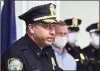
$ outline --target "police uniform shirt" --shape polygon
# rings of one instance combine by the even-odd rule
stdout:
[[[98,49],[97,49],[90,43],[91,44],[83,49],[83,50],[88,57],[89,63],[89,64],[92,68],[92,71],[100,71],[100,45]],[[99,36],[100,32],[100,22],[95,22],[97,23],[93,23],[86,28],[86,31],[89,33],[97,33]],[[99,40],[99,39],[98,38],[98,40]]]
[[[47,51],[45,50],[49,48],[44,48],[41,50],[37,45],[37,44],[32,41],[32,38],[31,40],[27,34],[25,36],[20,39],[16,42],[9,48],[8,49],[4,54],[2,57],[2,61],[1,62],[2,68],[1,70],[3,71],[16,70],[28,71],[32,70],[30,71],[35,70],[55,70],[53,69],[57,66],[53,66],[51,58],[54,58],[49,55],[49,53],[45,52]],[[54,59],[52,60],[55,61]]]
[[[100,49],[95,49],[93,45],[90,44],[90,45],[84,48],[83,50],[88,57],[89,62],[90,66],[92,66],[93,71],[100,71]]]
[[[76,62],[77,62],[77,71],[88,71],[88,67],[87,69],[88,66],[87,65],[88,61],[85,54],[84,53],[80,48],[81,47],[76,45],[75,47],[71,47],[71,44],[70,46],[68,42],[65,47],[66,47],[67,51],[74,57]],[[82,22],[82,20],[75,17],[72,18],[68,19],[66,19],[64,20],[66,24],[67,25],[69,30],[73,32],[78,32],[80,30],[79,26]]]
[[[83,49],[82,51],[79,46],[71,47],[71,46],[68,42],[65,47],[67,49],[68,53],[72,55],[77,63],[77,71],[88,71],[89,69],[87,65],[88,65],[88,59],[87,61],[86,56],[84,52],[83,53]]]
[[[79,57],[80,53],[80,47],[79,46],[71,47],[68,42],[65,47],[70,54],[76,59],[78,59],[80,56]]]
[[[75,61],[73,57],[69,54],[65,48],[64,49],[64,53],[63,54],[59,52],[59,51],[56,47],[52,45],[52,48],[54,51],[57,62],[60,68],[62,68],[64,70],[74,70],[75,71],[76,70],[76,66],[77,66]]]

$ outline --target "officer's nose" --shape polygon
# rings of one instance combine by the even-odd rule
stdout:
[[[51,31],[50,29],[50,35],[54,36],[55,34],[55,30],[54,27]]]
[[[55,24],[51,24],[53,25],[50,25],[49,30],[50,35],[54,36],[55,34]]]

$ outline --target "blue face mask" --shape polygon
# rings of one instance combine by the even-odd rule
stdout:
[[[77,32],[71,32],[73,33],[69,33],[68,36],[68,42],[73,44],[76,43],[77,39]]]

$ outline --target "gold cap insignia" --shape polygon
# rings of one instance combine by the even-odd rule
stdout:
[[[78,25],[78,19],[74,17],[72,20],[72,25],[73,23],[74,27],[77,27]]]
[[[50,7],[51,16],[55,16],[56,14],[56,10],[53,4],[51,4]]]
[[[22,70],[23,68],[23,64],[20,59],[16,58],[10,58],[8,61],[8,69],[9,71],[16,70]]]
[[[50,15],[43,16],[35,18],[33,18],[33,21],[36,21],[46,19],[56,17],[56,9],[52,3],[49,8],[50,12]]]

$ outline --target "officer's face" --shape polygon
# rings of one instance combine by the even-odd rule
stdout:
[[[78,32],[74,31],[68,30],[68,42],[72,44],[75,44],[77,41]]]
[[[100,37],[100,33],[97,33],[94,32],[90,33],[90,35],[91,38],[97,37]]]
[[[91,42],[94,43],[92,44],[96,46],[97,49],[99,47],[100,49],[100,40],[99,42],[100,38],[100,33],[98,33],[92,32],[91,34],[90,32]]]
[[[55,33],[55,24],[39,24],[35,25],[31,25],[34,27],[30,29],[33,30],[31,32],[33,37],[35,41],[38,45],[38,46],[43,47],[46,45],[51,45],[54,39]]]

